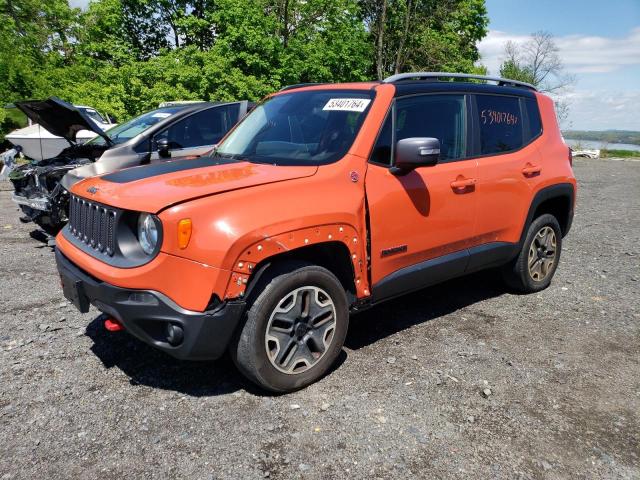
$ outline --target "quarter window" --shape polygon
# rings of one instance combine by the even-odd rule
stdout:
[[[391,160],[393,129],[393,111],[390,111],[380,132],[372,153],[371,158],[371,162],[382,164],[387,166],[391,166]]]
[[[477,95],[476,100],[480,132],[481,154],[490,154],[506,152],[516,150],[523,146],[523,120],[521,115],[519,98],[505,96],[483,95]]]
[[[536,100],[527,98],[523,101],[525,101],[525,106],[529,123],[529,133],[527,141],[528,142],[535,138],[541,133],[542,129],[542,125],[538,105]]]

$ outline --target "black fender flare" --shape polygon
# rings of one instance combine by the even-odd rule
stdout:
[[[574,208],[575,190],[573,184],[569,183],[560,183],[543,188],[536,193],[532,201],[524,224],[519,243],[521,246],[524,241],[527,232],[534,219],[534,215],[539,206],[550,199],[561,198],[566,198],[569,202],[569,210],[567,213],[567,220],[566,225],[563,231],[563,237],[567,235],[571,227],[574,214]]]

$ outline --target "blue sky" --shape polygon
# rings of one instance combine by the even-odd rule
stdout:
[[[602,130],[607,129],[619,129],[640,130],[640,0],[486,0],[490,21],[488,36],[479,43],[483,64],[487,66],[492,74],[498,74],[504,43],[509,40],[523,43],[534,31],[545,30],[554,35],[567,71],[576,77],[577,83],[565,96],[570,107],[568,120],[563,128]],[[85,8],[89,0],[69,0],[71,5]]]
[[[538,0],[534,1],[486,0],[490,20],[489,34],[479,45],[483,64],[487,66],[492,74],[497,74],[505,41],[525,42],[528,36],[535,31],[546,30],[554,35],[567,71],[576,77],[576,85],[564,95],[571,109],[566,127],[578,129],[621,129],[640,130],[640,0]]]

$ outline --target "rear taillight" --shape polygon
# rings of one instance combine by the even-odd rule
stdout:
[[[570,166],[573,166],[572,159],[573,161],[573,153],[571,147],[568,147],[568,158]]]

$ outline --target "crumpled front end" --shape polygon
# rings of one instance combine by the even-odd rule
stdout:
[[[31,220],[50,233],[55,233],[66,223],[69,197],[68,193],[60,184],[60,179],[75,165],[61,165],[53,163],[46,165],[40,165],[46,162],[39,162],[35,164],[28,164],[17,167],[11,174],[9,178],[15,188],[12,197],[13,201],[18,204],[25,215],[24,220]]]

